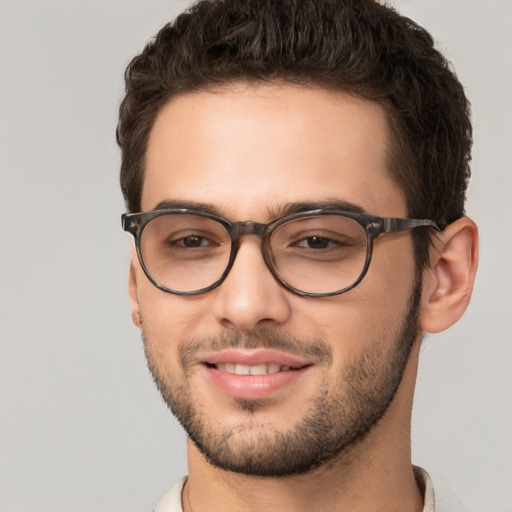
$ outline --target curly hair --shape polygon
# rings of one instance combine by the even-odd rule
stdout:
[[[128,211],[139,211],[144,174],[145,156],[149,135],[158,113],[169,100],[179,94],[224,85],[241,80],[251,83],[285,82],[346,92],[378,102],[387,112],[391,140],[387,164],[391,174],[405,193],[409,216],[417,218],[429,218],[444,226],[463,216],[466,190],[470,174],[472,135],[469,104],[463,88],[444,56],[435,48],[432,36],[424,29],[392,8],[370,0],[201,0],[163,28],[130,63],[125,74],[126,94],[120,106],[117,140],[122,152],[121,185]],[[422,230],[414,230],[417,263],[421,266],[425,263],[430,235]]]

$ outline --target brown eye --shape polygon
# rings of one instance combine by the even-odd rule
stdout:
[[[326,249],[338,246],[340,244],[328,238],[316,236],[312,236],[303,239],[296,244],[296,246],[301,247],[312,249]]]
[[[209,240],[204,237],[198,236],[188,236],[172,242],[173,245],[177,245],[189,248],[205,247],[211,245]]]

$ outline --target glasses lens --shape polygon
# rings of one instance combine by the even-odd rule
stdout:
[[[366,258],[367,240],[365,229],[356,221],[348,217],[337,215],[323,215],[293,220],[279,226],[272,234],[270,241],[271,258],[277,274],[289,285],[304,292],[321,294],[335,292],[351,286],[359,277],[363,270]]]
[[[141,235],[140,244],[142,259],[148,272],[157,283],[171,290],[182,292],[193,292],[209,287],[219,279],[228,265],[231,247],[230,238],[224,226],[217,221],[200,216],[185,214],[166,214],[151,220],[145,227]]]

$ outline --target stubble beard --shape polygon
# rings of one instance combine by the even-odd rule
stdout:
[[[400,383],[414,343],[418,335],[418,316],[422,282],[418,279],[411,294],[408,310],[398,331],[394,333],[384,333],[351,364],[341,368],[335,386],[325,380],[309,403],[309,409],[302,419],[283,431],[257,419],[258,410],[265,408],[267,402],[255,400],[232,400],[233,406],[239,409],[241,420],[234,426],[225,427],[195,403],[190,378],[193,374],[192,365],[193,355],[197,349],[246,348],[265,347],[305,354],[314,359],[315,365],[328,367],[333,361],[331,348],[322,340],[303,340],[267,329],[248,334],[230,331],[221,337],[189,340],[180,346],[180,369],[170,369],[159,359],[146,332],[142,329],[143,340],[149,369],[164,400],[197,448],[212,465],[226,471],[261,477],[284,477],[307,473],[346,453],[365,438],[384,415],[392,402]],[[389,336],[394,336],[394,343],[389,343]]]

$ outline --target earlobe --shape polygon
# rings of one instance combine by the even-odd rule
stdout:
[[[142,323],[139,306],[137,294],[137,282],[135,266],[133,259],[132,259],[129,270],[128,283],[128,289],[131,306],[132,321],[136,327],[140,329],[142,325]]]
[[[432,333],[443,331],[458,321],[468,306],[473,287],[478,261],[478,230],[476,225],[471,219],[464,217],[452,223],[438,236],[431,253],[431,265],[425,272],[423,284],[423,291],[422,306],[419,318],[419,326],[422,331]]]

